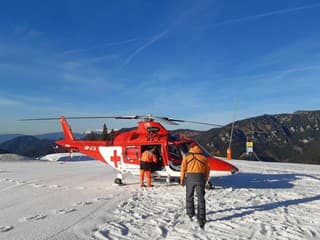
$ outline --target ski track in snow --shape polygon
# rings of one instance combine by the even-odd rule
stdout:
[[[121,187],[111,184],[116,173],[106,169],[100,163],[90,162],[59,164],[43,162],[26,163],[18,162],[2,164],[0,174],[0,239],[87,239],[94,240],[117,239],[228,239],[290,239],[297,240],[308,239],[312,240],[320,239],[320,190],[318,186],[320,182],[320,166],[237,161],[232,162],[240,168],[240,173],[234,176],[213,178],[217,189],[206,191],[207,223],[204,230],[199,227],[196,219],[190,220],[185,213],[185,188],[176,184],[168,185],[154,181],[155,187],[150,189],[139,187],[137,178],[127,178],[129,184]]]

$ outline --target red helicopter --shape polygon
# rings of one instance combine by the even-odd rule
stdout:
[[[60,119],[61,124],[64,134],[64,139],[56,141],[57,144],[72,151],[78,151],[100,161],[109,165],[118,171],[117,178],[113,181],[117,184],[122,185],[123,175],[129,173],[135,175],[139,175],[140,171],[140,158],[142,153],[148,148],[156,147],[156,152],[158,163],[154,166],[153,173],[153,177],[166,177],[168,184],[171,178],[175,178],[180,176],[180,167],[183,157],[188,151],[191,144],[195,142],[189,138],[183,135],[175,136],[169,133],[169,131],[160,124],[160,121],[173,125],[178,125],[178,122],[186,122],[198,124],[204,124],[214,126],[219,126],[221,125],[199,122],[182,120],[149,115],[143,116],[135,115],[133,116],[109,116],[87,117],[69,117],[51,118],[25,119],[26,120],[49,120]],[[123,132],[115,132],[111,139],[102,141],[82,140],[76,140],[73,135],[70,127],[66,119],[96,119],[99,118],[128,119],[134,119],[139,120],[137,128]],[[208,158],[211,169],[210,176],[222,176],[238,173],[238,168],[227,162],[212,156],[200,145],[197,143],[203,152]],[[213,187],[211,181],[208,181],[209,188]]]

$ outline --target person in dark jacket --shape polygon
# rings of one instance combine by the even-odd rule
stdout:
[[[208,180],[210,171],[210,166],[207,159],[203,154],[201,148],[195,143],[191,143],[189,151],[184,157],[181,165],[180,180],[180,184],[186,185],[186,212],[190,219],[195,215],[194,200],[194,191],[196,191],[198,200],[197,213],[198,222],[200,227],[203,228],[206,222],[206,217],[205,194],[205,185]]]

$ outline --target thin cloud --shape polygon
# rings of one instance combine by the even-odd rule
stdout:
[[[214,24],[214,26],[218,26],[227,24],[231,23],[248,21],[270,16],[277,15],[285,14],[287,13],[299,11],[307,9],[310,9],[320,7],[320,4],[318,3],[316,4],[308,5],[292,8],[283,9],[269,12],[264,13],[255,15],[249,16],[233,19],[228,20],[218,23]]]
[[[39,97],[23,95],[11,95],[13,96],[4,97],[0,98],[0,105],[4,106],[7,105],[22,105],[38,103],[49,103],[53,101],[50,98],[46,97]]]
[[[2,106],[17,105],[21,104],[21,102],[11,99],[7,98],[0,98],[0,105]]]
[[[92,47],[86,48],[74,49],[65,51],[61,54],[67,55],[72,54],[77,54],[86,52],[98,49],[114,46],[126,45],[127,44],[141,40],[142,39],[134,38],[133,39],[129,39],[121,41],[115,42],[109,42],[104,44],[98,45]]]
[[[311,66],[306,66],[293,68],[287,69],[282,71],[281,74],[281,75],[285,75],[290,74],[296,72],[306,72],[306,71],[308,72],[313,70],[318,71],[320,70],[320,65],[309,65]]]
[[[92,65],[101,62],[106,62],[110,64],[117,61],[119,58],[120,57],[114,54],[106,54],[108,55],[103,55],[90,58],[78,58],[75,60],[66,60],[63,64],[63,68],[66,70],[73,70],[81,68],[83,68],[84,66],[89,67],[86,65]]]
[[[280,102],[286,102],[289,98],[293,99],[289,100],[295,103],[299,102],[305,103],[314,97],[315,92],[314,91],[314,86],[316,86],[318,81],[317,77],[320,69],[320,65],[311,65],[309,66],[304,66],[293,68],[288,68],[276,71],[266,72],[262,74],[258,75],[251,75],[238,77],[237,80],[241,79],[240,81],[241,83],[246,82],[246,86],[241,88],[241,95],[245,97],[246,101],[250,100],[250,105],[256,105],[252,103],[252,99],[254,99],[258,102],[262,100],[277,98],[281,99]],[[230,89],[230,93],[237,94],[239,93],[239,88]],[[304,99],[298,100],[297,98],[299,97]]]

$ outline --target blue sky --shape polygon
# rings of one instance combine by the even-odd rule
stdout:
[[[213,0],[186,1],[180,0],[156,1],[137,1],[133,0],[109,1],[100,0],[92,1],[66,0],[44,1],[12,1],[0,2],[0,77],[1,81],[0,96],[0,134],[13,133],[35,134],[61,130],[58,121],[42,122],[16,122],[21,118],[68,116],[119,115],[151,114],[189,120],[226,124],[233,121],[236,98],[238,102],[237,120],[265,114],[289,113],[299,110],[320,110],[320,33],[319,29],[320,15],[320,1],[282,0],[259,1]],[[71,124],[74,132],[100,128],[104,122],[110,128],[134,126],[134,121],[97,120],[79,121],[72,120]],[[209,129],[200,126],[183,124],[180,128]]]

